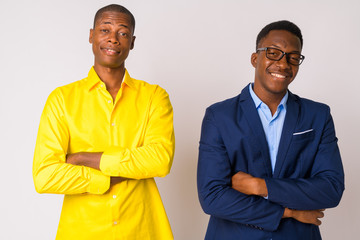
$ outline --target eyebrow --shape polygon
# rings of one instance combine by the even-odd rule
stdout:
[[[272,44],[271,47],[278,48],[280,51],[281,49],[281,47],[274,44]],[[296,53],[301,54],[301,52],[299,51],[292,51],[288,53]]]
[[[281,47],[274,44],[272,44],[271,47],[279,48],[280,50]]]
[[[100,25],[103,24],[115,25],[111,22],[101,22]],[[123,26],[121,27],[130,28],[128,26],[123,24],[119,24],[118,26]]]

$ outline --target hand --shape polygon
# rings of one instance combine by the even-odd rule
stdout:
[[[111,177],[110,180],[110,185],[112,186],[125,180],[125,178],[121,177]]]
[[[103,153],[99,153],[81,152],[77,152],[79,153],[69,154],[67,155],[66,162],[70,164],[84,166],[90,167],[95,169],[100,170],[100,161],[102,154]]]
[[[324,210],[326,209],[314,210],[293,210],[286,208],[285,209],[283,217],[283,218],[290,217],[295,219],[303,223],[313,224],[317,226],[321,225],[321,221],[318,219],[324,217]]]
[[[238,191],[247,195],[256,195],[260,196],[265,197],[268,195],[266,184],[264,179],[253,177],[252,175],[239,171],[239,172],[232,176],[232,188],[233,188]]]

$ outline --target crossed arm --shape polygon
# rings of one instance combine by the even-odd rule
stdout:
[[[66,162],[73,165],[84,166],[92,168],[98,170],[100,170],[100,163],[101,157],[103,153],[101,152],[94,153],[86,152],[78,152],[80,153],[68,154],[66,157]],[[124,180],[126,178],[120,177],[110,177],[110,186],[118,183]]]
[[[56,90],[49,97],[41,117],[34,157],[33,168],[33,177],[36,190],[40,193],[73,194],[85,193],[98,194],[102,194],[106,192],[112,184],[119,182],[126,178],[131,179],[142,179],[165,176],[169,173],[172,163],[174,148],[173,116],[171,104],[168,96],[165,90],[158,89],[157,95],[153,97],[148,121],[146,123],[146,132],[141,146],[125,148],[118,146],[110,146],[103,149],[103,152],[81,152],[81,145],[76,146],[78,151],[72,154],[67,154],[69,150],[70,135],[68,121],[71,117],[66,118],[67,114],[61,92]]]
[[[227,149],[211,109],[208,109],[205,115],[202,128],[199,151],[198,174],[198,190],[200,203],[206,213],[219,218],[238,223],[253,225],[268,231],[276,231],[282,218],[293,218],[300,222],[321,225],[319,218],[324,216],[324,209],[336,206],[340,200],[343,189],[343,175],[341,161],[338,150],[331,117],[329,117],[322,136],[322,141],[318,149],[318,154],[313,161],[310,177],[306,178],[264,178],[257,178],[244,172],[238,172],[234,175],[234,162],[228,157],[234,154]],[[236,156],[240,160],[246,156],[239,152]]]
[[[66,158],[66,162],[75,165],[77,165],[90,167],[95,169],[100,170],[100,163],[101,157],[103,153],[101,152],[94,153],[86,152],[78,152],[80,153],[68,154]]]
[[[268,197],[268,191],[266,185],[266,183],[264,179],[254,177],[249,174],[240,171],[232,176],[232,188],[238,191],[247,195],[255,195],[263,197]],[[320,218],[324,217],[324,212],[323,214],[324,209],[316,210],[297,210],[285,208],[282,218],[293,218],[301,222],[306,223],[313,224],[319,226],[321,223]]]

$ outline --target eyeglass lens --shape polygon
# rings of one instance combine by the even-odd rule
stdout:
[[[266,53],[266,55],[269,59],[277,61],[281,60],[281,59],[285,54],[285,53],[278,49],[272,48],[267,48]],[[301,64],[302,60],[302,58],[300,54],[294,53],[287,53],[287,60],[290,64],[297,65]]]

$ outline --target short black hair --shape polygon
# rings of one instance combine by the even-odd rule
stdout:
[[[268,35],[270,31],[275,30],[284,30],[289,32],[297,36],[300,40],[301,44],[301,49],[303,45],[303,40],[300,28],[298,26],[291,22],[287,20],[282,20],[280,21],[273,22],[265,26],[259,33],[256,40],[256,49],[258,48],[259,44],[263,38],[264,38]]]
[[[96,21],[101,17],[104,12],[109,12],[109,11],[121,13],[128,15],[130,18],[131,23],[133,32],[134,34],[135,28],[135,19],[133,15],[128,9],[123,6],[116,4],[111,4],[104,7],[103,7],[96,12],[94,19],[93,28],[95,28]]]

